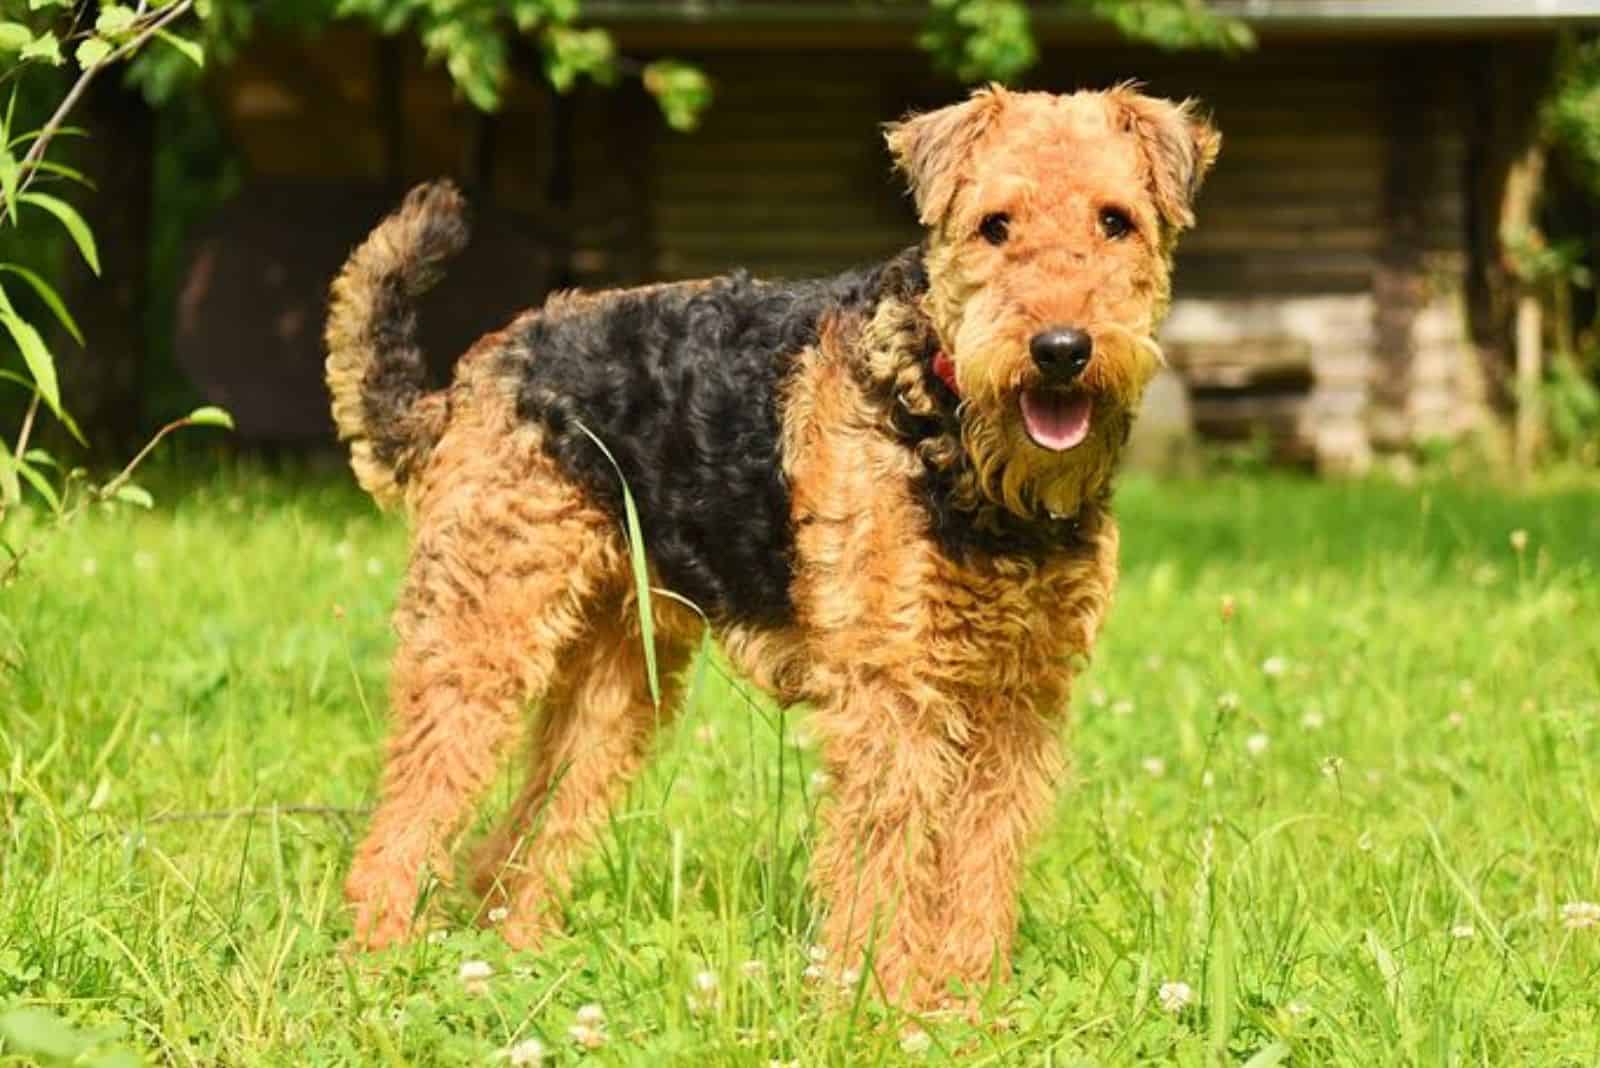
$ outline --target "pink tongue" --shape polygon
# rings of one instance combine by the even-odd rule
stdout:
[[[1021,394],[1020,403],[1024,424],[1029,436],[1035,444],[1052,451],[1066,451],[1080,444],[1088,436],[1093,405],[1088,395],[1039,390],[1026,390]]]

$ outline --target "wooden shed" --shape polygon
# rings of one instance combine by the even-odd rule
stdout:
[[[1200,224],[1182,249],[1165,343],[1201,434],[1224,439],[1266,433],[1282,455],[1337,469],[1362,468],[1374,453],[1457,436],[1484,422],[1505,358],[1508,305],[1499,233],[1509,175],[1527,146],[1558,30],[1600,12],[1600,4],[1577,0],[1245,0],[1216,6],[1251,22],[1260,47],[1240,56],[1155,51],[1123,43],[1099,25],[1038,9],[1042,57],[1026,84],[1060,91],[1138,78],[1159,94],[1203,99],[1226,137],[1223,156],[1199,203]],[[585,91],[563,98],[521,82],[494,118],[474,117],[413,51],[350,28],[309,40],[259,40],[216,86],[226,124],[253,174],[246,190],[393,190],[413,178],[454,171],[506,220],[525,221],[528,254],[510,270],[502,259],[480,269],[503,282],[445,349],[558,284],[602,285],[703,275],[741,266],[769,275],[815,274],[882,257],[918,237],[909,206],[890,170],[878,123],[961,95],[913,44],[920,5],[805,2],[587,0],[585,15],[612,30],[629,56],[673,55],[697,62],[715,79],[716,101],[696,133],[670,132],[641,90]],[[193,349],[203,351],[209,303],[201,294],[185,314]],[[342,230],[318,262],[293,270],[321,285],[347,238]],[[315,331],[290,347],[307,362],[297,390],[315,385]],[[298,223],[292,206],[274,215],[273,240],[292,247]],[[351,238],[372,220],[351,214]]]

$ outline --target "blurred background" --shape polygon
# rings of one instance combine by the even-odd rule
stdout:
[[[1202,99],[1226,140],[1179,259],[1174,310],[1163,337],[1173,370],[1152,392],[1141,434],[1142,458],[1159,463],[1204,441],[1327,472],[1363,472],[1376,461],[1404,465],[1452,451],[1525,466],[1541,455],[1596,462],[1595,303],[1589,284],[1600,146],[1600,5],[1588,0],[1102,0],[1029,4],[991,0],[525,0],[502,4],[423,0],[212,2],[189,25],[205,63],[156,45],[94,82],[71,118],[89,137],[57,139],[51,150],[97,184],[71,193],[101,243],[104,278],[93,278],[49,217],[0,234],[0,260],[23,262],[52,282],[78,316],[86,346],[57,329],[50,339],[69,406],[94,447],[123,454],[159,424],[200,402],[229,408],[245,448],[316,451],[332,442],[320,369],[325,288],[348,250],[413,181],[449,173],[469,187],[478,216],[474,243],[422,316],[440,375],[471,339],[558,287],[623,285],[748,268],[760,275],[810,275],[877,260],[918,239],[912,211],[882,146],[878,125],[909,110],[941,105],[988,78],[1057,92],[1139,78],[1155,94]],[[21,130],[36,125],[78,73],[67,61],[16,65]],[[65,41],[111,5],[42,5]]]

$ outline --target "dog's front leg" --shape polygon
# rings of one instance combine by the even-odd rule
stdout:
[[[941,878],[939,821],[948,789],[959,773],[959,752],[943,729],[947,710],[942,700],[927,690],[856,680],[819,706],[816,717],[832,789],[824,833],[813,861],[812,877],[827,910],[825,937],[830,967],[839,975],[870,966],[886,998],[916,1004],[928,1002],[939,986],[937,938],[945,902]]]
[[[979,990],[993,978],[1009,979],[1011,944],[1015,933],[1021,877],[1029,843],[1050,815],[1066,762],[1054,712],[1064,698],[1046,701],[996,698],[975,711],[971,731],[964,745],[960,777],[945,800],[940,883],[947,903],[938,935],[941,977],[960,980],[970,992]]]

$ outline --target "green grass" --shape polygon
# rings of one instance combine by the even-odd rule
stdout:
[[[1118,605],[1074,701],[1075,780],[1029,867],[1014,979],[987,994],[985,1023],[930,1022],[926,1052],[902,1050],[903,1021],[848,993],[830,1008],[803,976],[815,918],[803,885],[817,802],[802,713],[782,717],[710,668],[570,900],[570,933],[536,956],[514,954],[472,924],[472,902],[443,894],[448,935],[374,959],[346,960],[340,888],[352,844],[379,770],[389,607],[403,563],[404,533],[337,478],[281,481],[245,472],[162,493],[158,511],[93,515],[58,537],[0,599],[0,1030],[0,1064],[29,1063],[23,1050],[76,1037],[173,1065],[488,1064],[519,1040],[541,1039],[548,1064],[1011,1064],[1600,1065],[1600,927],[1568,929],[1561,905],[1600,899],[1600,502],[1594,482],[1522,495],[1450,485],[1320,484],[1281,478],[1165,483],[1130,478],[1119,496],[1126,558]],[[579,1006],[604,1006],[606,1045],[586,1053],[567,1037]],[[485,993],[468,992],[459,971],[468,959],[492,965]],[[1174,1014],[1157,994],[1165,982],[1187,982],[1194,1000]],[[694,998],[700,971],[717,977],[716,1000]]]

